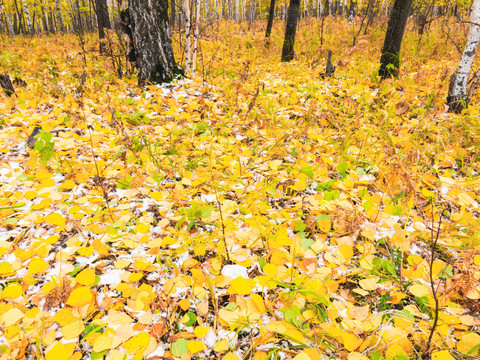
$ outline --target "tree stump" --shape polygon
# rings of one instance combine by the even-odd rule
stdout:
[[[0,77],[0,84],[4,90],[7,95],[8,96],[12,96],[15,91],[15,90],[9,77],[7,74],[1,74]]]

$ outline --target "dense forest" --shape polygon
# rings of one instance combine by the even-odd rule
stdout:
[[[480,39],[480,0],[0,0],[0,359],[78,360],[83,359],[116,359],[333,360],[472,360],[480,357],[480,103],[477,91],[479,64],[475,57]]]

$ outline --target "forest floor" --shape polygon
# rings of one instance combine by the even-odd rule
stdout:
[[[276,24],[270,47],[265,46],[262,24],[219,24],[205,30],[197,79],[138,89],[134,74],[117,78],[115,59],[98,56],[95,36],[87,36],[83,51],[75,35],[0,38],[0,72],[25,81],[25,88],[17,80],[15,96],[0,96],[0,358],[115,359],[322,359],[420,359],[431,347],[433,359],[478,359],[480,339],[480,212],[479,101],[475,95],[468,110],[460,115],[448,114],[445,102],[449,78],[460,56],[452,41],[462,47],[468,29],[440,19],[421,38],[409,24],[402,50],[402,65],[398,79],[379,82],[375,75],[384,33],[380,24],[352,42],[358,26],[327,18],[322,35],[320,20],[302,20],[297,33],[296,60],[280,64],[281,24]],[[335,76],[322,79],[328,48],[334,51]],[[35,125],[43,128],[33,150],[26,143]],[[180,63],[180,44],[175,34],[175,50]]]

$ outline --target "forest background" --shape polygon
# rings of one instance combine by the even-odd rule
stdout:
[[[93,359],[346,359],[351,360],[478,359],[480,344],[479,134],[476,62],[469,73],[468,106],[454,112],[447,104],[450,77],[457,69],[470,30],[478,26],[471,19],[472,4],[468,1],[413,1],[394,77],[381,80],[378,68],[393,1],[301,1],[293,59],[281,62],[288,2],[276,1],[272,33],[265,37],[270,2],[260,0],[169,2],[169,26],[176,62],[186,74],[168,83],[139,85],[135,67],[129,60],[129,41],[121,24],[122,2],[101,2],[75,0],[0,0],[0,70],[5,91],[0,96],[0,358]],[[111,24],[99,30],[99,17]]]

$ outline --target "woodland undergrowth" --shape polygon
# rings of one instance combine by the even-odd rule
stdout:
[[[351,46],[360,24],[329,18],[323,22],[313,19],[301,20],[297,34],[295,61],[281,64],[282,24],[276,23],[269,47],[264,43],[264,23],[219,23],[202,27],[197,78],[138,88],[136,76],[124,70],[119,78],[118,61],[108,56],[98,56],[96,38],[87,34],[83,50],[74,35],[1,38],[0,73],[7,73],[20,84],[11,98],[0,94],[0,358],[106,359],[349,359],[477,359],[480,352],[480,250],[479,103],[476,95],[462,115],[448,114],[445,104],[449,78],[460,56],[454,44],[462,48],[468,29],[448,19],[436,19],[420,38],[413,24],[409,24],[404,40],[399,78],[380,82],[376,74],[386,23],[380,20]],[[334,77],[322,78],[328,49],[333,51]],[[42,129],[32,150],[26,142],[35,125]],[[183,40],[174,32],[174,49],[181,63]]]

